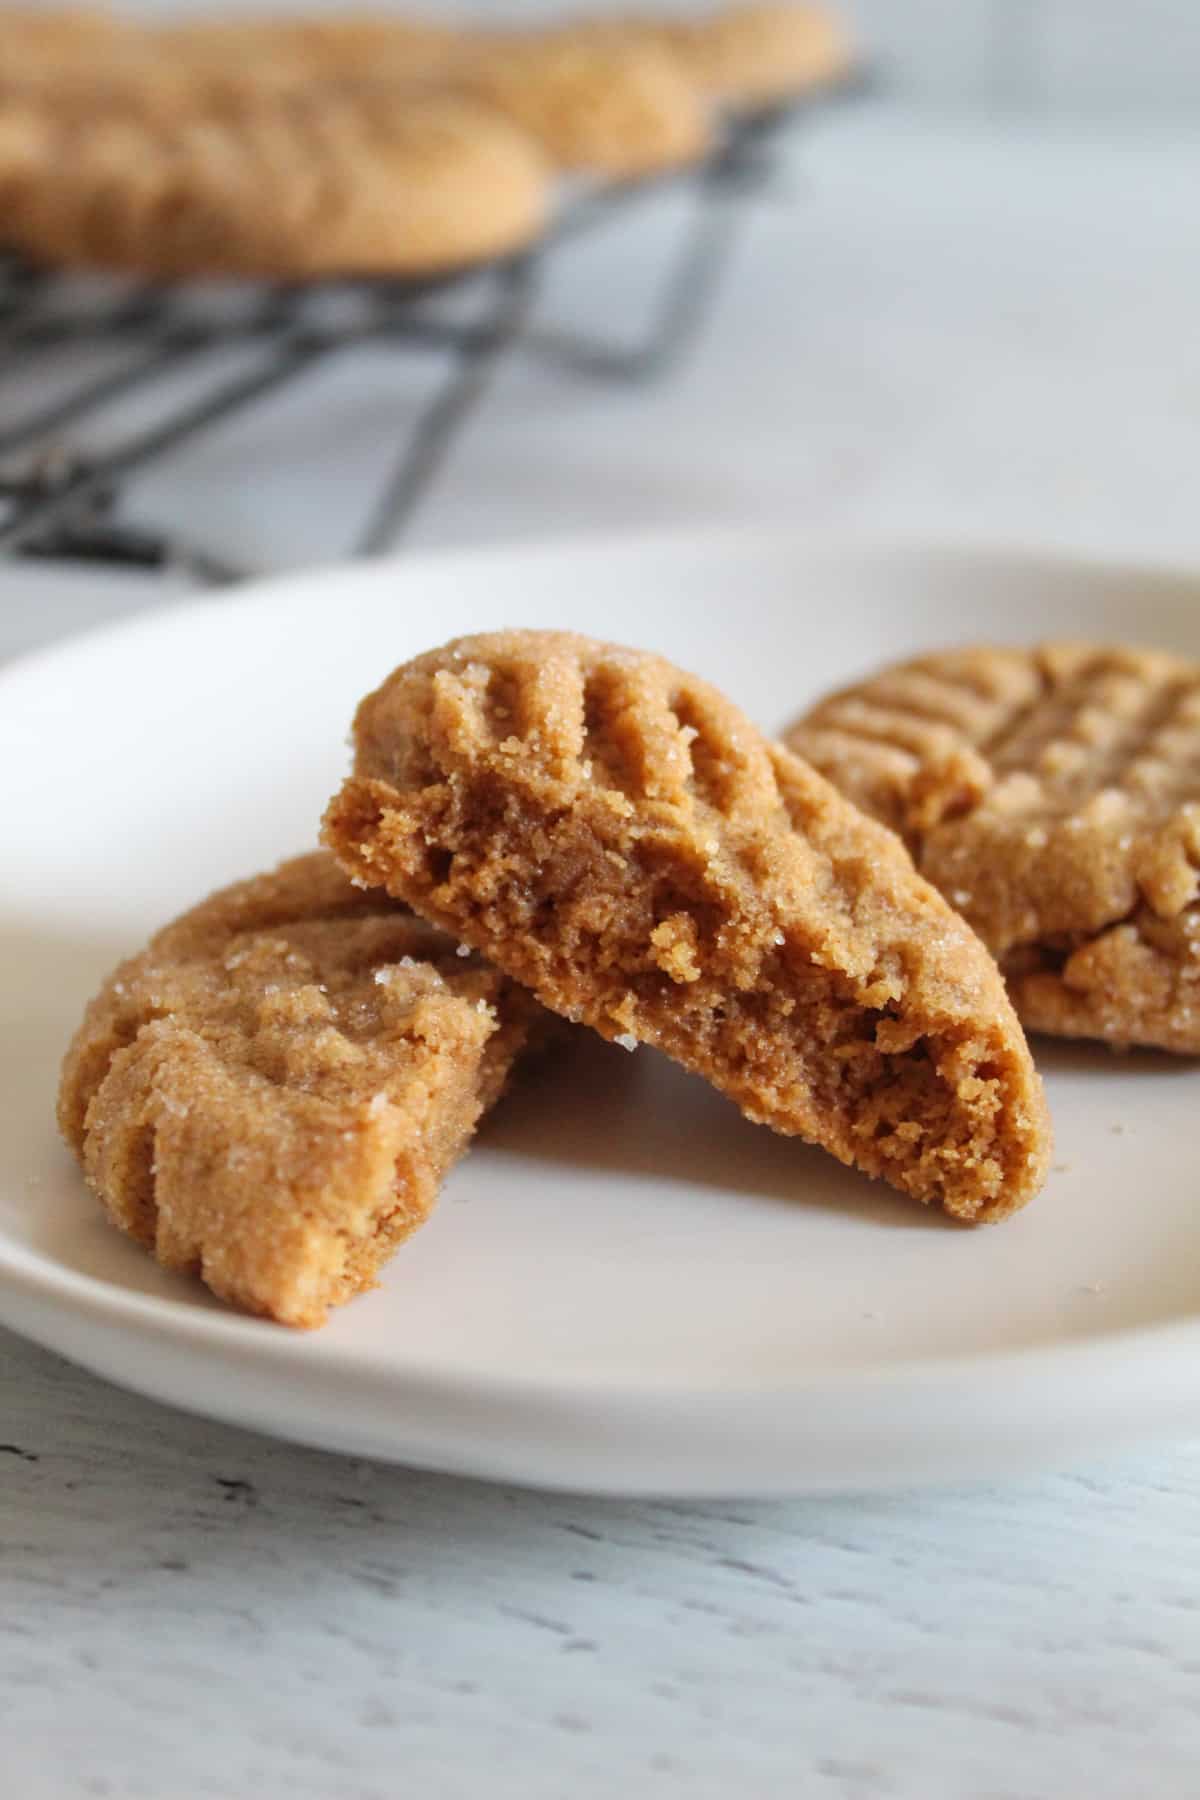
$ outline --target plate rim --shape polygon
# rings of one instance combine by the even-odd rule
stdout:
[[[31,647],[0,661],[0,689],[46,665],[87,653],[99,643],[157,633],[165,621],[180,623],[188,617],[207,618],[218,609],[281,607],[314,598],[327,583],[347,581],[365,588],[395,572],[487,563],[500,559],[550,559],[563,555],[591,557],[613,552],[656,554],[709,549],[721,552],[758,548],[877,561],[891,558],[948,563],[961,560],[978,561],[1077,579],[1142,579],[1163,589],[1194,587],[1200,604],[1200,563],[1076,549],[1056,541],[1012,543],[984,534],[943,532],[935,535],[913,530],[829,530],[768,520],[643,527],[619,532],[599,529],[468,545],[436,545],[354,559],[338,559],[297,570],[274,572],[226,587],[180,592],[116,618],[88,625],[46,645]]]
[[[78,1297],[108,1324],[137,1323],[161,1340],[195,1339],[194,1347],[223,1344],[232,1349],[277,1350],[291,1363],[309,1352],[352,1378],[372,1379],[383,1365],[372,1355],[337,1345],[331,1352],[321,1331],[293,1328],[229,1308],[209,1311],[166,1296],[125,1289],[94,1275],[60,1266],[44,1254],[15,1244],[0,1226],[0,1297],[6,1285],[32,1299],[68,1304]],[[1170,1339],[1200,1347],[1200,1318],[1177,1317],[1151,1325],[1135,1325],[1088,1333],[1059,1342],[854,1364],[800,1378],[686,1385],[682,1376],[660,1384],[623,1386],[620,1379],[588,1380],[558,1391],[576,1393],[596,1389],[634,1401],[650,1395],[676,1395],[694,1399],[769,1394],[776,1397],[876,1384],[945,1386],[961,1375],[1019,1371],[1028,1375],[1047,1363],[1104,1361],[1109,1350],[1126,1356],[1130,1350],[1160,1350]],[[414,1379],[523,1395],[544,1389],[537,1378],[439,1370],[414,1364],[409,1367]],[[1196,1360],[1194,1386],[1200,1397],[1200,1359]]]

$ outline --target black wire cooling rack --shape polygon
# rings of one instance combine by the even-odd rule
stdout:
[[[812,109],[791,105],[734,119],[706,159],[682,172],[582,193],[564,206],[551,232],[528,253],[435,281],[354,281],[305,286],[102,286],[35,270],[13,259],[0,260],[0,552],[180,571],[205,584],[225,584],[249,573],[212,549],[121,519],[121,482],[328,362],[370,341],[399,351],[448,353],[447,372],[421,411],[407,421],[354,554],[379,551],[397,541],[504,355],[517,346],[579,375],[625,382],[651,379],[682,354],[702,323],[728,258],[744,203],[772,176],[780,134]],[[668,184],[689,190],[693,199],[684,236],[662,276],[651,318],[636,340],[621,344],[534,322],[532,308],[547,261]],[[154,423],[87,455],[71,448],[70,429],[182,373],[195,377],[186,396]],[[4,381],[81,344],[102,346],[116,358],[19,417],[4,403]],[[244,367],[227,372],[229,349],[246,351]],[[467,291],[474,304],[464,319],[457,301]],[[860,79],[839,92],[859,91]]]

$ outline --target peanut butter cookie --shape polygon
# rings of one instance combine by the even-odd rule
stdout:
[[[1051,644],[1028,650],[977,648],[937,653],[898,665],[820,702],[790,733],[787,741],[858,804],[902,833],[920,868],[973,925],[999,960],[1020,1016],[1033,1030],[1200,1053],[1200,664],[1163,651],[1085,644]]]
[[[552,1009],[628,1046],[651,1043],[731,1096],[749,1118],[825,1146],[839,1158],[965,1220],[996,1219],[1026,1203],[1043,1181],[1050,1139],[1042,1089],[994,963],[967,927],[915,870],[897,838],[860,814],[804,762],[769,742],[716,690],[657,657],[558,632],[513,632],[463,639],[401,667],[359,707],[354,772],[326,812],[326,839],[353,878],[382,887],[487,955]]]
[[[365,79],[417,80],[430,78],[455,58],[463,42],[463,32],[445,23],[383,11],[352,11],[321,14],[247,14],[185,19],[145,32],[146,42],[199,77],[212,77],[230,69],[253,70],[254,78],[274,88],[301,88],[331,81]]]
[[[43,49],[68,53],[77,44],[93,50],[102,47],[102,41],[116,36],[126,29],[112,14],[100,8],[0,4],[0,57],[3,61],[28,49],[33,53]]]
[[[794,3],[788,0],[728,5],[705,17],[665,21],[656,26],[702,90],[713,98],[735,107],[765,106],[825,86],[844,76],[853,64],[853,45],[838,19],[822,6]]]
[[[172,88],[74,108],[17,102],[0,106],[0,191],[9,196],[2,228],[8,246],[48,265],[115,269],[160,278],[218,275],[300,279],[364,275],[417,276],[443,272],[517,250],[536,236],[545,222],[549,192],[547,167],[533,144],[495,113],[460,96],[394,97],[368,91],[287,99],[244,93],[240,105],[191,104],[186,89]]]
[[[711,122],[701,97],[674,57],[654,44],[623,42],[618,37],[563,30],[482,38],[447,78],[457,89],[489,104],[533,137],[556,167],[620,180],[643,177],[697,160],[710,144]]]
[[[388,84],[399,100],[461,54],[461,34],[449,28],[382,15],[344,14],[321,19],[288,16],[192,19],[160,26],[115,25],[105,33],[64,25],[37,33],[8,27],[0,10],[0,91],[18,98],[38,98],[55,110],[74,112],[116,103],[153,116],[169,116],[178,108],[245,106],[256,100],[327,93],[355,83]]]
[[[299,1327],[323,1324],[328,1308],[371,1286],[383,1261],[428,1216],[447,1168],[464,1152],[478,1120],[497,1098],[539,1012],[526,995],[413,915],[354,887],[325,853],[314,853],[219,892],[158,933],[145,951],[120,965],[91,1003],[64,1061],[59,1098],[59,1125],[111,1219],[170,1269],[198,1273],[215,1293],[244,1309]]]

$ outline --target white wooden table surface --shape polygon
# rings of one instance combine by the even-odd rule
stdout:
[[[881,1499],[730,1505],[605,1502],[546,1497],[364,1465],[271,1443],[127,1396],[0,1333],[0,1794],[18,1796],[274,1797],[583,1800],[619,1793],[704,1800],[792,1793],[821,1800],[1120,1800],[1195,1796],[1200,1755],[1200,1444],[993,1488]],[[826,130],[811,152],[812,193],[759,214],[703,350],[684,376],[651,393],[582,388],[527,369],[508,373],[422,518],[417,538],[432,544],[748,513],[1200,560],[1200,362],[1194,321],[1200,282],[1200,142],[1037,137],[863,115]],[[327,555],[361,509],[364,477],[389,422],[378,371],[347,372],[320,393],[320,441],[295,451],[307,400],[291,400],[142,484],[140,500],[268,564]],[[0,574],[0,656],[149,600],[146,586],[8,569]],[[595,262],[564,281],[566,303],[586,306]],[[657,219],[637,242],[649,252],[670,221]],[[605,264],[605,306],[624,278]]]

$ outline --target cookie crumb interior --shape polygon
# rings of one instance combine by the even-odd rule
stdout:
[[[755,1120],[821,1144],[840,1158],[966,1220],[1000,1217],[1037,1191],[1049,1152],[1044,1097],[994,964],[973,935],[916,872],[898,840],[849,806],[811,768],[763,739],[724,697],[657,658],[555,633],[509,633],[458,643],[404,667],[359,709],[357,771],[327,812],[327,839],[349,871],[386,888],[488,955],[551,1007],[615,1040],[651,1043],[713,1082]]]

